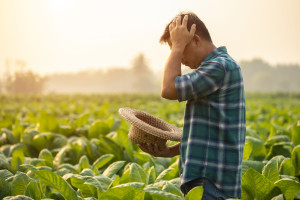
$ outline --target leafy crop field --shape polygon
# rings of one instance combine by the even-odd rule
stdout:
[[[90,200],[97,199],[106,200],[132,199],[141,200],[160,199],[199,199],[202,194],[202,187],[193,188],[188,195],[184,197],[179,188],[178,156],[171,158],[154,157],[142,151],[134,144],[129,141],[127,136],[130,125],[119,116],[118,111],[119,107],[130,107],[145,111],[179,127],[183,127],[183,117],[185,104],[174,101],[168,101],[154,95],[123,95],[62,95],[40,96],[0,96],[0,199],[83,199]],[[300,94],[247,94],[246,98],[247,120],[247,132],[242,169],[242,199],[272,200],[295,199],[300,199]]]

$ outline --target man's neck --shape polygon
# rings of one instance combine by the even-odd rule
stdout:
[[[213,43],[209,42],[204,42],[202,47],[202,51],[201,56],[202,54],[201,61],[199,64],[200,65],[209,54],[216,49],[216,47]]]

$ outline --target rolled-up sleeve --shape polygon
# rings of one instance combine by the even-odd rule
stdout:
[[[201,66],[193,72],[191,73],[175,77],[175,85],[177,92],[178,100],[179,102],[206,96],[214,92],[221,87],[224,78],[225,72],[224,67],[220,63],[216,62],[206,62],[205,64],[201,64]]]

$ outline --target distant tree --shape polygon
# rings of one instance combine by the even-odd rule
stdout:
[[[5,86],[7,92],[13,94],[19,94],[24,93],[33,94],[42,93],[44,88],[44,84],[46,79],[41,77],[40,75],[36,74],[30,70],[24,71],[26,70],[18,70],[20,71],[15,71],[15,73],[14,74],[9,76],[6,81]]]
[[[132,69],[131,67],[134,76],[133,85],[134,88],[136,92],[143,92],[141,93],[153,92],[157,91],[157,89],[155,83],[155,77],[153,72],[150,68],[146,59],[143,53],[141,53],[135,57],[132,62]]]
[[[249,61],[242,61],[239,63],[243,72],[243,75],[245,87],[245,91],[274,92],[300,92],[300,65],[284,65],[280,64],[273,66],[259,58],[257,58]]]

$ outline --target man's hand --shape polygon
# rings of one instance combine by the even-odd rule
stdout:
[[[193,24],[191,27],[190,31],[187,30],[187,27],[188,15],[185,15],[181,24],[181,16],[179,16],[173,20],[173,21],[169,26],[170,37],[170,41],[172,46],[172,48],[179,48],[184,49],[187,44],[193,39],[196,29],[196,24]]]
[[[172,155],[170,149],[166,144],[163,148],[164,149],[159,149],[157,144],[145,143],[147,144],[138,144],[139,148],[143,150],[143,151],[152,155],[156,157],[172,157]]]

